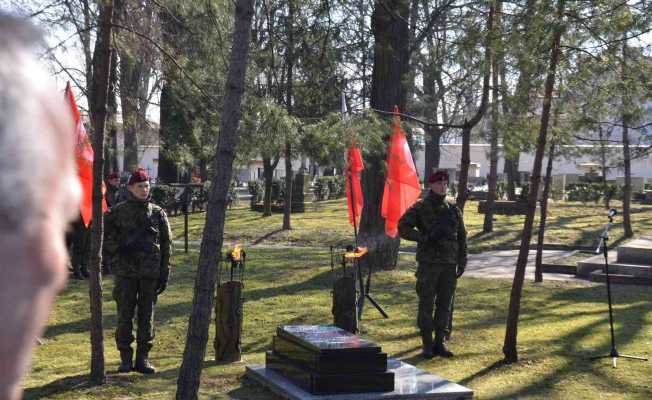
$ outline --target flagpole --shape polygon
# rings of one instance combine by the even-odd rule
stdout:
[[[355,205],[356,205],[355,201],[353,183],[352,165],[348,165],[349,184],[351,204],[351,209],[353,220],[353,224],[355,244],[356,250],[358,246],[357,223]],[[346,100],[344,90],[341,93],[341,106],[342,120],[346,125],[347,119],[347,111]]]
[[[351,205],[352,205],[351,209],[353,220],[353,224],[355,244],[356,250],[358,246],[357,223],[356,214],[356,205],[355,201],[353,184],[352,167],[350,164],[348,169],[349,179],[349,185],[350,189]]]

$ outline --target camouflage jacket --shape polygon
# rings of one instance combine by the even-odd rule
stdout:
[[[467,253],[467,243],[466,239],[467,233],[464,225],[463,216],[458,207],[445,200],[444,196],[437,195],[430,191],[426,198],[414,204],[402,217],[399,222],[398,230],[401,238],[418,242],[416,258],[418,262],[433,264],[459,264],[466,265]],[[441,227],[442,221],[446,221],[448,235],[432,235],[433,230]]]
[[[126,201],[119,203],[110,209],[105,215],[104,253],[116,276],[144,279],[167,279],[169,275],[169,262],[171,247],[171,235],[169,223],[166,215],[162,208],[148,201],[144,202],[131,198]]]

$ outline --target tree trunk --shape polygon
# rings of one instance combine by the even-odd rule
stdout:
[[[462,212],[464,212],[465,203],[468,197],[468,191],[467,187],[468,181],[468,172],[470,164],[470,149],[471,131],[480,121],[486,110],[488,101],[489,93],[490,73],[493,57],[492,43],[493,31],[493,26],[495,14],[495,2],[491,2],[489,12],[487,19],[487,26],[485,44],[485,52],[483,85],[481,101],[480,105],[475,115],[469,120],[465,120],[462,130],[462,150],[460,172],[458,179],[458,184],[457,205]]]
[[[388,111],[392,111],[394,106],[398,105],[400,109],[405,109],[406,91],[403,83],[409,69],[408,26],[405,22],[409,17],[409,0],[376,0],[372,17],[372,28],[375,40],[374,51],[374,61],[372,74],[371,103],[372,108]]]
[[[499,91],[498,78],[497,58],[494,57],[492,71],[492,102],[490,150],[490,168],[488,180],[488,190],[486,204],[486,209],[483,226],[483,232],[488,233],[493,231],[493,222],[494,210],[497,187],[498,151],[498,139],[499,134],[498,129],[499,108],[498,97]]]
[[[600,143],[600,163],[602,173],[601,180],[603,191],[604,198],[603,198],[606,211],[610,209],[610,197],[608,194],[607,171],[608,172],[607,166],[606,153],[606,143],[604,139],[603,133],[603,129],[601,125],[598,126],[598,131]]]
[[[294,0],[288,0],[288,7],[287,30],[288,37],[287,60],[286,58],[287,70],[286,97],[286,107],[289,116],[293,114],[293,80],[294,58]],[[282,230],[291,230],[292,193],[293,180],[292,157],[292,146],[290,140],[286,138],[285,149],[285,185],[284,208],[284,212]]]
[[[623,111],[622,118],[622,130],[623,154],[625,181],[623,191],[623,221],[624,237],[629,238],[633,237],[633,231],[631,223],[631,216],[630,209],[632,189],[631,182],[631,152],[628,132],[629,120],[629,105],[630,101],[626,92],[622,94]],[[621,70],[624,82],[626,80],[625,65],[625,60],[627,60],[627,40],[624,40],[622,47],[622,61]]]
[[[173,71],[166,74],[166,82],[161,90],[160,107],[160,120],[159,135],[160,139],[159,164],[158,176],[160,181],[168,183],[178,182],[179,178],[179,170],[177,162],[172,155],[174,151],[174,146],[179,143],[182,131],[187,132],[191,130],[185,114],[183,110],[183,105],[177,95],[177,90],[171,81],[179,77]]]
[[[108,114],[107,119],[107,137],[105,141],[104,162],[104,177],[106,177],[114,171],[118,171],[117,164],[117,101],[116,96],[117,90],[117,54],[114,50],[111,54],[111,67],[109,81],[109,89],[107,103]]]
[[[551,184],[552,178],[552,172],[555,147],[556,144],[554,140],[550,143],[549,157],[547,165],[544,188],[541,202],[539,232],[538,230],[536,259],[535,264],[535,282],[539,283],[543,281],[542,260],[542,255],[544,243],[547,214],[547,208]]]
[[[274,170],[278,164],[279,160],[278,158],[272,162],[270,158],[263,156],[263,168],[264,184],[263,207],[263,217],[272,215],[271,207],[272,197],[272,192],[273,174]]]
[[[285,174],[286,172],[285,181],[284,208],[283,224],[282,229],[285,230],[291,230],[292,191],[293,189],[293,176],[292,161],[291,159],[292,155],[291,144],[288,142],[286,142],[285,147]]]
[[[178,377],[176,399],[181,400],[190,400],[197,399],[200,379],[207,343],[217,275],[216,265],[219,261],[222,249],[227,197],[231,180],[236,147],[238,139],[237,131],[241,115],[241,101],[244,90],[245,76],[249,52],[254,0],[238,0],[235,11],[235,21],[229,71],[225,85],[220,131],[214,161],[214,172],[206,214],[206,222],[204,227],[192,306],[183,358]]]
[[[409,0],[375,0],[372,16],[372,28],[375,40],[370,104],[372,108],[391,112],[396,105],[404,109],[406,97],[403,83],[409,69],[408,26],[404,21],[409,18]],[[366,167],[362,174],[362,185],[364,193],[364,206],[360,221],[359,242],[368,248],[368,254],[361,260],[365,267],[386,269],[393,267],[398,253],[399,239],[386,236],[380,208],[384,184],[384,177],[381,173],[385,158],[385,154],[373,154],[365,160]]]
[[[107,1],[99,4],[99,25],[93,57],[93,78],[90,90],[90,106],[93,129],[93,149],[94,153],[93,174],[93,216],[91,230],[89,285],[91,321],[90,331],[91,339],[91,364],[90,379],[93,383],[100,384],[105,381],[104,351],[102,313],[102,278],[101,273],[103,226],[102,195],[104,142],[105,136],[104,132],[107,112],[107,103],[111,65],[111,32],[113,13],[113,1]]]
[[[623,191],[623,221],[624,235],[627,239],[633,237],[633,231],[631,223],[631,214],[630,209],[632,189],[631,178],[631,153],[628,132],[627,119],[623,118],[622,138],[623,142],[624,169],[625,179]]]
[[[138,152],[138,138],[143,129],[147,129],[146,113],[148,104],[148,90],[152,67],[152,50],[148,47],[141,45],[141,40],[129,32],[123,31],[125,39],[120,47],[120,92],[124,139],[124,170],[132,171],[139,167]],[[127,26],[137,25],[139,31],[146,35],[152,35],[153,15],[153,9],[148,1],[134,2],[120,0],[116,5],[116,14],[121,19],[121,23]]]
[[[442,132],[439,128],[429,126],[425,128],[426,139],[425,150],[425,165],[423,178],[425,181],[434,170],[439,168],[440,158],[441,157],[440,144]]]
[[[464,212],[465,203],[468,197],[468,172],[470,165],[470,146],[471,126],[466,120],[462,132],[462,149],[459,174],[458,179],[458,186],[456,203],[462,212]]]
[[[508,200],[513,201],[517,199],[515,190],[517,186],[521,186],[520,179],[520,175],[518,171],[519,159],[519,155],[512,155],[507,151],[505,151],[505,156],[504,171],[507,177],[507,194]]]
[[[432,101],[432,107],[428,107],[425,112],[425,115],[436,124],[439,118],[439,107],[442,96],[445,89],[441,84],[442,59],[439,54],[445,52],[445,48],[443,44],[446,40],[438,40],[435,46],[432,30],[427,37],[427,42],[429,47],[436,50],[431,50],[423,74],[423,85],[424,95],[427,101]],[[434,126],[429,125],[424,128],[425,132],[425,160],[423,181],[425,181],[434,170],[439,168],[441,155],[440,144],[444,129]],[[443,35],[445,36],[446,22],[445,15],[442,14],[440,30],[444,31]],[[428,2],[425,0],[423,6],[425,15],[431,15],[428,6]],[[443,122],[447,122],[446,120],[445,109],[442,109]]]
[[[509,110],[509,120],[514,120],[527,111],[533,97],[532,92],[534,88],[535,67],[531,59],[539,55],[533,55],[532,52],[523,52],[517,60],[517,65],[520,72],[516,86],[512,103],[511,110]],[[505,158],[504,171],[507,176],[507,193],[509,201],[514,201],[517,199],[515,190],[517,186],[521,186],[519,167],[519,162],[520,152],[508,148],[507,141],[511,135],[505,135],[504,140]],[[523,41],[526,46],[531,46],[532,38],[533,34],[531,22],[536,11],[537,4],[537,0],[527,0],[525,6],[525,15],[522,24],[525,30],[523,34]],[[507,93],[506,81],[503,74],[503,84],[504,88],[503,93]],[[508,115],[507,102],[503,102],[504,106],[504,114]]]
[[[563,27],[562,28],[564,4],[564,0],[557,0],[556,21],[551,49],[549,69],[546,80],[544,96],[542,107],[541,121],[531,179],[528,201],[528,207],[523,229],[522,236],[513,284],[511,292],[503,351],[506,362],[518,362],[517,341],[517,334],[521,295],[529,251],[529,247],[536,208],[542,162],[546,141],[556,70],[560,54],[560,44]]]
[[[123,135],[124,139],[124,147],[123,170],[128,171],[134,171],[138,166],[137,141],[137,135],[140,129],[139,123],[137,101],[137,87],[139,74],[137,70],[136,62],[126,49],[122,49],[120,53],[120,93]],[[118,17],[125,20],[126,11],[124,5],[118,7]]]

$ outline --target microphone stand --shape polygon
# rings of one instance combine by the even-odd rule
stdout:
[[[613,217],[615,214],[615,210],[609,212],[608,217],[609,221],[600,235],[600,240],[595,254],[599,254],[602,247],[604,258],[608,300],[611,343],[611,349],[609,354],[591,357],[591,360],[606,358],[611,358],[613,368],[616,368],[618,358],[625,358],[646,361],[649,359],[643,357],[621,354],[617,351],[615,341],[612,303],[611,288],[608,259],[608,235],[610,227],[613,225]]]

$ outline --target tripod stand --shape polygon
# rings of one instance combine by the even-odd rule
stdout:
[[[600,249],[602,248],[604,257],[608,299],[611,340],[611,349],[609,354],[591,357],[591,360],[606,358],[612,358],[612,367],[616,368],[618,358],[626,358],[647,361],[647,358],[643,357],[621,354],[619,354],[616,348],[615,341],[612,304],[611,288],[608,259],[608,233],[610,228],[613,224],[613,218],[616,214],[616,209],[611,209],[608,214],[609,221],[606,225],[604,230],[601,234],[599,243],[595,253],[600,254]]]

